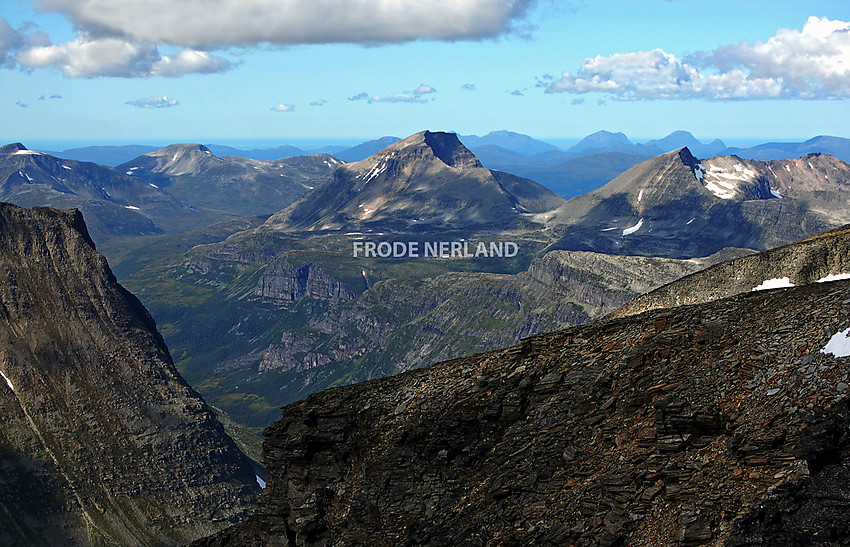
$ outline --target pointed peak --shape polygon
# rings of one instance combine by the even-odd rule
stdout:
[[[475,155],[462,144],[455,133],[435,132],[426,130],[414,134],[378,152],[375,156],[384,156],[388,153],[403,153],[407,151],[421,150],[426,147],[431,154],[446,165],[458,169],[482,168],[483,166]]]
[[[700,160],[693,155],[688,147],[683,147],[677,151],[677,154],[684,164],[690,167],[694,168],[695,166],[700,164]]]
[[[25,152],[29,150],[21,143],[17,142],[18,143],[13,143],[5,145],[0,148],[0,154],[13,154],[17,152]]]

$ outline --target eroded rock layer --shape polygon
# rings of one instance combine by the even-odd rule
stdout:
[[[379,545],[670,545],[681,544],[734,545],[815,544],[848,537],[850,517],[848,428],[850,417],[845,399],[850,381],[848,328],[850,324],[850,281],[752,293],[697,306],[661,310],[528,338],[520,345],[362,384],[328,390],[285,408],[282,419],[267,429],[264,458],[270,474],[259,513],[248,521],[200,544]]]

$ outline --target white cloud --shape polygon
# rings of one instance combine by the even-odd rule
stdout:
[[[436,89],[429,85],[425,84],[420,84],[416,89],[411,92],[415,95],[430,94],[436,92]]]
[[[270,110],[277,112],[291,112],[295,110],[294,105],[280,103],[273,106]]]
[[[30,32],[31,25],[27,24],[15,29],[4,18],[0,17],[0,68],[14,69],[17,65],[17,58],[19,50],[28,47],[39,46],[50,42],[45,33],[38,31]]]
[[[369,102],[378,103],[400,103],[404,102],[409,103],[427,103],[429,101],[416,95],[405,93],[398,94],[391,94],[384,96],[373,96],[369,98]]]
[[[461,86],[462,91],[463,90],[470,91],[476,91],[477,89],[476,85],[471,83],[466,83]]]
[[[365,92],[362,92],[348,98],[349,102],[350,101],[369,100],[369,94]]]
[[[209,73],[227,71],[234,65],[226,59],[214,56],[207,52],[184,49],[172,56],[161,54],[156,46],[149,44],[139,44],[116,38],[90,39],[80,36],[76,39],[57,46],[53,44],[29,48],[19,52],[18,60],[21,65],[28,68],[38,68],[53,67],[61,71],[66,77],[73,78],[81,77],[90,78],[105,76],[130,78],[155,76],[176,77],[192,73]]]
[[[139,0],[33,0],[39,9],[65,14],[76,26],[99,35],[123,37],[135,42],[162,43],[192,47],[243,46],[265,43],[278,44],[350,43],[394,43],[418,40],[473,40],[495,37],[522,28],[526,14],[536,0],[395,0],[391,1],[357,0],[183,0],[176,2]]]
[[[179,102],[174,99],[170,99],[166,96],[161,96],[157,97],[143,98],[131,101],[127,101],[125,104],[142,108],[165,108],[179,105]]]
[[[782,29],[766,42],[742,42],[722,46],[710,52],[699,52],[681,58],[660,49],[587,58],[575,75],[566,71],[561,78],[550,83],[546,89],[547,93],[565,92],[578,94],[596,92],[608,94],[623,100],[679,99],[701,98],[711,100],[794,99],[825,99],[850,98],[850,23],[811,16],[801,31]]]
[[[311,106],[322,106],[328,102],[324,99],[319,99],[310,103]]]

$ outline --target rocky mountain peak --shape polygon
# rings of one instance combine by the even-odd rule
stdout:
[[[258,513],[241,525],[196,545],[261,545],[289,540],[290,544],[525,545],[753,545],[828,544],[824,538],[846,538],[850,532],[846,485],[850,472],[847,350],[850,286],[846,281],[740,296],[708,304],[652,312],[531,337],[514,347],[451,361],[371,382],[329,390],[284,408],[282,418],[265,431],[264,457],[270,463],[267,487]]]
[[[475,155],[461,143],[456,134],[443,132],[434,132],[426,130],[412,135],[385,148],[376,154],[360,162],[351,164],[347,167],[354,170],[371,169],[376,162],[391,159],[403,168],[407,164],[415,162],[420,164],[431,162],[438,162],[442,165],[457,169],[463,169],[482,168],[483,166]]]
[[[26,147],[22,143],[16,142],[18,143],[13,143],[5,145],[0,148],[0,155],[13,154],[17,152],[21,152],[28,151]]]

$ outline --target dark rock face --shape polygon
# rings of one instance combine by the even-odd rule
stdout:
[[[847,437],[848,358],[823,351],[831,341],[843,340],[850,325],[850,282],[841,281],[777,291],[752,293],[702,305],[663,310],[529,338],[511,348],[447,362],[381,380],[328,390],[284,408],[283,418],[267,429],[263,455],[270,475],[259,512],[243,523],[197,545],[471,545],[694,545],[756,545],[843,541],[850,515],[846,492],[850,464]]]
[[[37,208],[30,210],[0,203],[0,375],[0,405],[4,419],[0,429],[0,544],[125,544],[166,545],[179,544],[210,533],[247,515],[259,492],[251,468],[205,402],[179,375],[152,319],[138,300],[117,283],[104,258],[96,253],[80,212]]]

